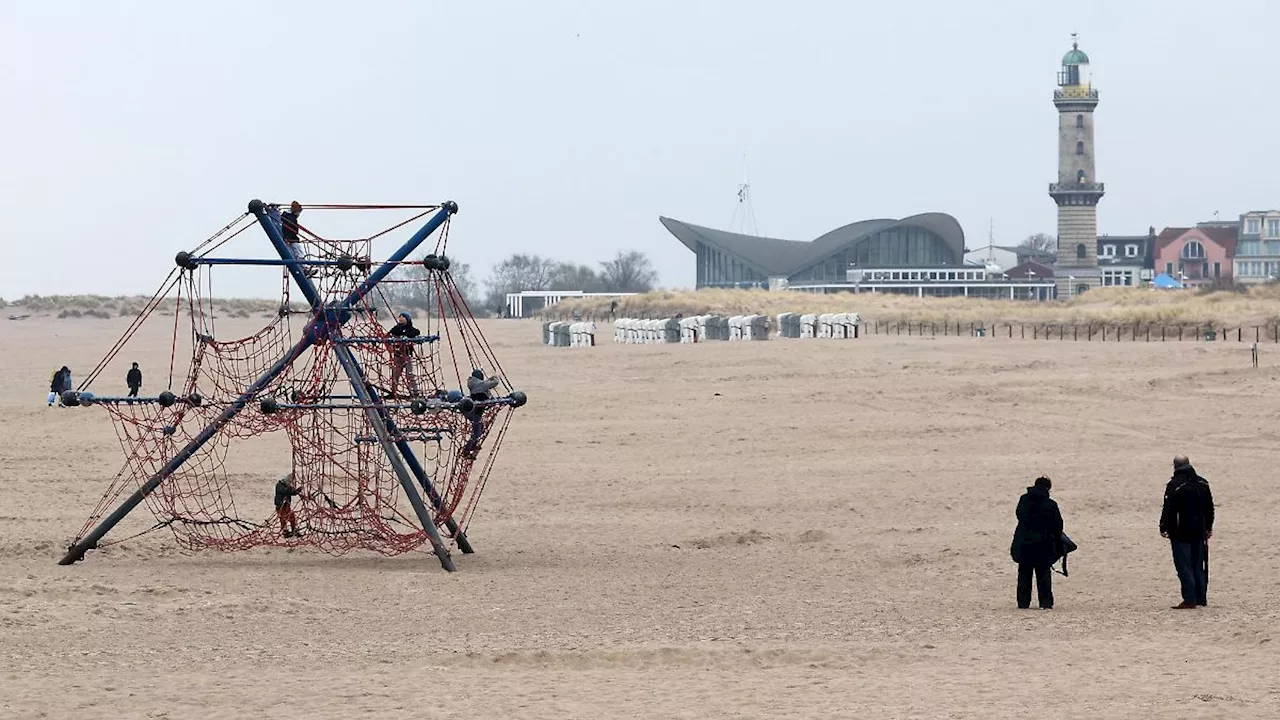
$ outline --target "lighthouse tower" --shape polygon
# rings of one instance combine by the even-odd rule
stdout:
[[[1050,185],[1049,193],[1058,206],[1058,255],[1055,277],[1058,299],[1069,299],[1101,283],[1097,260],[1097,205],[1104,193],[1104,186],[1095,179],[1094,111],[1098,103],[1098,90],[1091,85],[1088,56],[1080,49],[1073,33],[1072,49],[1064,55],[1053,100],[1059,114],[1058,179]]]

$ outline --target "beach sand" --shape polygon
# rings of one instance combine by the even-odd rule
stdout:
[[[1280,345],[1262,345],[1262,369],[1250,368],[1248,344],[1070,342],[905,337],[616,347],[606,326],[596,349],[546,348],[533,321],[488,321],[481,324],[515,385],[527,391],[470,530],[476,555],[454,554],[460,571],[447,575],[430,554],[329,556],[307,551],[188,553],[163,531],[95,553],[70,568],[55,564],[123,461],[112,425],[101,408],[49,409],[44,404],[49,374],[64,363],[81,379],[124,328],[126,321],[32,318],[0,327],[0,718],[341,718],[354,717],[563,718],[653,717],[674,718],[1280,718],[1280,550],[1275,466],[1280,459]],[[1168,545],[1156,532],[1162,492],[1177,452],[1185,452],[1212,484],[1218,507],[1209,608],[1182,613]],[[1009,548],[1017,496],[1040,473],[1051,475],[1068,531],[1079,544],[1068,579],[1055,575],[1056,610],[1018,611]],[[156,318],[93,389],[117,389],[131,360],[140,362],[153,389],[166,381],[171,324]],[[288,463],[287,447],[255,441],[235,458],[267,487]],[[240,319],[219,327],[248,334],[265,321]],[[154,522],[142,508],[131,528]]]

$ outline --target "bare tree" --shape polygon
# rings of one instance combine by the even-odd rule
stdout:
[[[1050,235],[1043,233],[1037,233],[1029,236],[1020,243],[1018,246],[1040,251],[1053,253],[1057,251],[1057,239]]]
[[[599,276],[591,267],[567,262],[556,264],[553,278],[549,289],[556,290],[580,290],[586,292],[599,292],[603,290],[603,284]]]
[[[486,282],[485,304],[488,309],[500,311],[505,305],[505,296],[509,293],[550,290],[555,280],[559,264],[554,261],[537,255],[515,254],[497,264]]]
[[[657,284],[658,273],[653,268],[650,260],[644,253],[634,251],[621,251],[611,260],[601,262],[600,278],[605,292],[648,292]]]
[[[404,265],[395,269],[381,287],[394,315],[398,308],[408,308],[429,312],[439,312],[441,294],[445,295],[443,305],[447,314],[452,314],[455,301],[448,290],[447,281],[441,272],[428,270],[422,265]],[[453,285],[474,313],[480,314],[482,310],[478,305],[477,287],[468,264],[452,261],[448,273]]]

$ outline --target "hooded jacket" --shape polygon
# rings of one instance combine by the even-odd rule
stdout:
[[[1166,488],[1159,530],[1175,542],[1203,542],[1207,533],[1212,532],[1215,514],[1212,495],[1207,481],[1198,475],[1192,467],[1176,469]]]
[[[55,372],[51,380],[50,388],[51,392],[60,393],[72,389],[71,372],[68,367],[64,366]]]
[[[402,313],[397,317],[405,319],[405,323],[397,323],[389,330],[389,334],[394,337],[401,338],[415,338],[420,336],[420,330],[414,326],[412,320],[407,313]],[[407,356],[413,354],[413,348],[411,343],[397,343],[393,349],[398,354]]]
[[[472,400],[486,400],[490,399],[490,391],[497,387],[499,383],[496,379],[485,379],[482,371],[476,369],[467,380],[468,392]]]
[[[1050,567],[1061,555],[1061,540],[1063,529],[1063,520],[1056,502],[1050,498],[1049,491],[1043,488],[1031,486],[1019,500],[1016,511],[1018,521],[1011,546],[1011,556],[1014,562],[1040,567]]]

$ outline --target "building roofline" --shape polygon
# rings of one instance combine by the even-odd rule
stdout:
[[[662,216],[658,218],[667,230],[691,250],[696,251],[697,243],[701,242],[733,256],[763,275],[770,277],[788,276],[825,259],[879,232],[902,227],[916,227],[926,229],[942,238],[952,252],[957,263],[961,263],[965,254],[963,230],[956,219],[949,215],[935,212],[919,214],[896,220],[884,218],[859,221],[834,229],[808,242],[739,234],[696,225]]]

